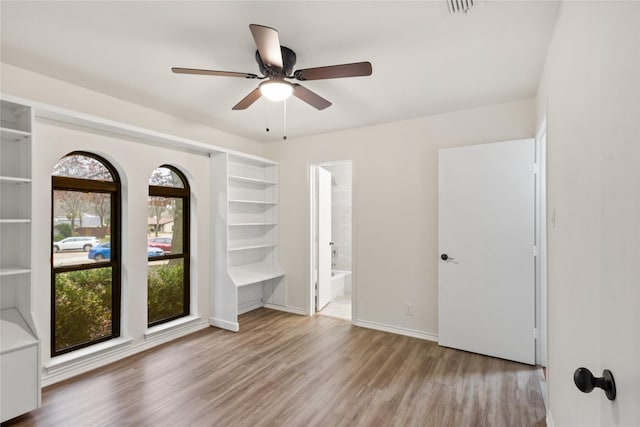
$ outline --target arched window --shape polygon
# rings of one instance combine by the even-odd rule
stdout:
[[[163,165],[154,170],[149,180],[148,217],[148,325],[152,326],[190,315],[190,291],[189,244],[190,192],[186,177],[173,166]]]
[[[120,336],[120,241],[121,189],[118,174],[107,161],[94,154],[82,152],[73,152],[61,159],[52,170],[52,250],[51,355],[55,356]]]

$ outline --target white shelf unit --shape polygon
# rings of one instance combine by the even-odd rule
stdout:
[[[40,345],[32,314],[31,283],[31,170],[32,143],[31,126],[33,120],[33,113],[30,107],[0,99],[0,120],[0,305],[0,423],[40,407],[41,398],[40,375]]]
[[[286,293],[285,274],[278,262],[278,165],[272,161],[228,153],[211,154],[212,178],[212,210],[214,217],[215,244],[212,249],[214,270],[211,297],[212,314],[210,320],[211,325],[234,331],[239,331],[238,315],[262,306],[277,308],[286,306]]]

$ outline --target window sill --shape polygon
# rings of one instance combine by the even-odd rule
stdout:
[[[106,355],[131,344],[133,340],[129,338],[120,337],[85,348],[74,351],[60,356],[56,356],[52,358],[49,364],[45,366],[45,370],[49,374],[62,370],[72,365],[83,364],[83,362],[90,363],[99,355]]]
[[[182,329],[192,325],[201,321],[201,317],[199,316],[192,315],[176,319],[176,320],[159,325],[147,329],[144,335],[145,341],[154,340],[162,337],[179,331]]]
[[[144,341],[140,342],[142,337],[136,339],[120,337],[66,354],[54,357],[43,367],[42,386],[48,386],[119,360],[145,350],[187,334],[208,327],[208,322],[204,321],[198,316],[189,316],[148,329],[144,334]]]

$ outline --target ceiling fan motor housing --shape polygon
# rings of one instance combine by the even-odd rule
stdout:
[[[293,68],[296,62],[296,55],[294,51],[284,46],[281,46],[281,50],[283,65],[283,69],[273,69],[265,66],[258,50],[256,50],[255,57],[257,63],[260,71],[263,75],[269,77],[292,76]]]

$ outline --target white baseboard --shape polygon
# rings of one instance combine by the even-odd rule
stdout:
[[[211,317],[209,319],[209,324],[216,327],[234,332],[238,332],[239,330],[239,323],[235,322],[232,322],[217,318]]]
[[[263,304],[257,300],[247,303],[238,309],[238,315],[246,313],[262,307],[275,310],[301,315],[305,315],[304,310],[298,308],[283,306],[272,304]],[[239,332],[239,322],[232,322],[217,318],[211,317],[209,319],[209,325],[234,332]]]
[[[406,328],[402,328],[394,326],[382,324],[374,322],[361,320],[355,320],[351,323],[356,326],[402,335],[416,338],[431,341],[438,342],[438,335],[415,330]]]
[[[41,386],[45,387],[95,369],[152,348],[175,339],[209,327],[206,321],[200,320],[176,329],[167,330],[164,334],[157,332],[151,340],[145,340],[132,345],[133,340],[129,338],[122,338],[114,340],[114,345],[110,345],[108,341],[102,344],[102,349],[97,345],[97,351],[87,348],[83,354],[81,349],[76,357],[65,355],[58,360],[53,359],[51,363],[44,368],[41,380]]]
[[[298,308],[294,307],[277,305],[273,304],[267,304],[264,304],[264,307],[270,309],[286,312],[299,315],[307,315],[305,311],[305,310]]]
[[[239,304],[237,314],[240,315],[257,309],[262,307],[263,305],[262,300],[260,299],[253,299],[255,300],[248,301],[242,304]]]

